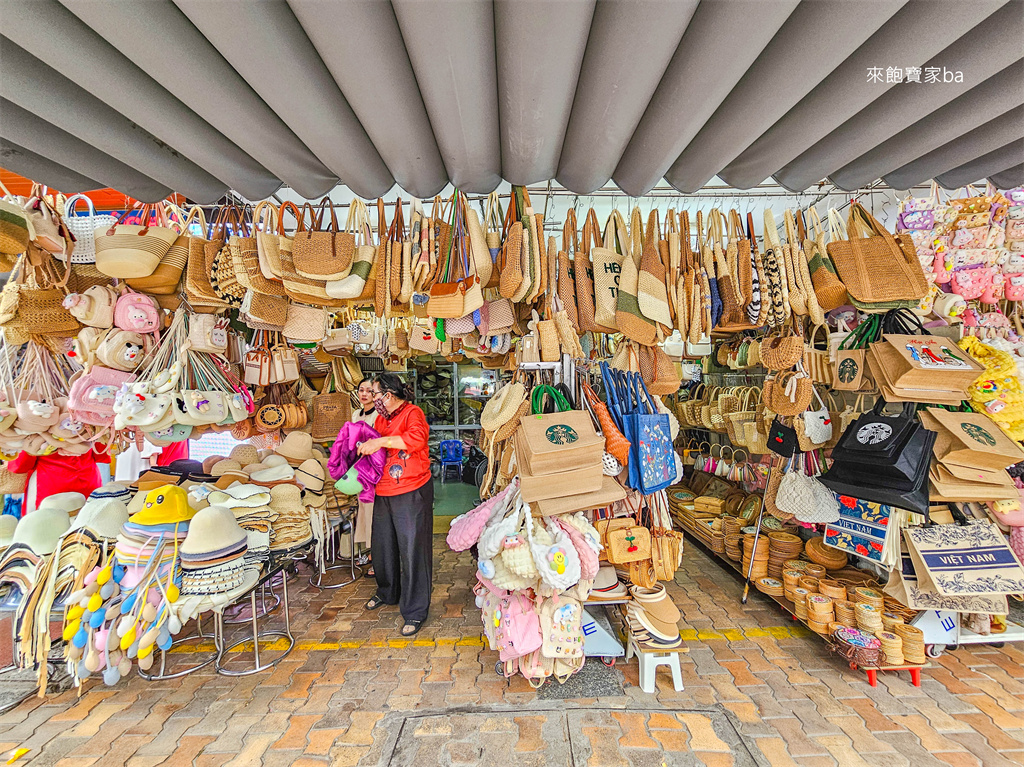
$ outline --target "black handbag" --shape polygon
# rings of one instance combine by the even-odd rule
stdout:
[[[882,415],[884,401],[879,399],[872,410],[859,416],[843,433],[832,454],[834,465],[841,467],[843,475],[856,477],[861,472],[868,484],[906,490],[915,487],[922,472],[926,475],[936,434],[927,430],[914,418],[915,403],[905,403],[901,412],[893,416]]]
[[[798,448],[798,439],[795,429],[783,423],[776,416],[770,426],[766,441],[769,450],[785,458],[791,458],[796,452]]]
[[[847,476],[841,466],[835,463],[830,470],[819,477],[820,481],[836,494],[878,503],[926,515],[929,509],[929,487],[927,466],[913,486],[908,489],[899,489],[867,484],[862,476]],[[934,443],[936,433],[928,431],[930,443]]]

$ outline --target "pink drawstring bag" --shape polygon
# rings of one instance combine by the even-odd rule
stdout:
[[[599,558],[599,553],[588,544],[583,534],[576,528],[560,520],[556,520],[557,524],[567,533],[579,557],[582,579],[591,580],[595,578],[600,567]]]
[[[504,502],[512,488],[511,484],[502,491],[473,509],[453,519],[446,539],[449,546],[453,551],[464,551],[476,544],[495,510],[504,506]]]

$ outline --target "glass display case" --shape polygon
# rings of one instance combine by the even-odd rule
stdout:
[[[415,367],[416,402],[423,410],[431,430],[430,444],[432,452],[436,452],[436,444],[443,439],[461,438],[468,446],[478,443],[480,414],[484,405],[496,390],[499,384],[498,371],[486,370],[474,363],[452,363],[442,360],[437,362],[417,363]]]

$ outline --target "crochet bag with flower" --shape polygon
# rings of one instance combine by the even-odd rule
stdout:
[[[581,573],[580,560],[575,548],[566,533],[549,522],[546,530],[542,526],[533,536],[530,546],[543,585],[557,591],[562,591],[569,588],[579,581]]]
[[[593,531],[592,535],[588,535],[568,521],[579,523],[570,516],[563,519],[556,519],[556,524],[567,533],[580,559],[581,578],[591,580],[596,577],[599,567],[600,537],[586,521],[586,525]]]

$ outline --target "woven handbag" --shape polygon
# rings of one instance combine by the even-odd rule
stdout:
[[[862,305],[897,302],[913,306],[928,293],[928,284],[917,256],[911,236],[905,233],[893,236],[859,203],[853,203],[847,219],[848,240],[833,239],[827,246],[827,253],[834,263],[838,275],[844,284],[851,298]]]
[[[326,442],[335,440],[340,430],[351,418],[352,407],[350,396],[346,393],[337,392],[331,393],[331,389],[335,384],[335,376],[332,369],[332,373],[326,376],[320,393],[313,398],[312,406],[313,412],[311,435],[313,440],[317,442]]]
[[[116,217],[109,214],[97,214],[91,199],[82,194],[75,194],[65,202],[64,222],[68,229],[75,238],[75,245],[71,258],[72,264],[95,263],[95,245],[94,232],[98,229],[107,230],[116,223]],[[77,203],[83,200],[87,203],[87,212],[85,216],[73,216],[74,209]]]
[[[608,561],[614,564],[626,564],[651,558],[651,534],[648,528],[636,524],[607,533]]]
[[[151,275],[179,236],[179,232],[167,225],[164,207],[160,204],[154,205],[146,204],[130,209],[105,231],[94,234],[96,267],[110,277],[122,278],[145,277]],[[124,223],[130,217],[137,217],[141,223],[134,225]],[[150,225],[151,216],[156,219],[155,225]]]
[[[287,307],[286,320],[283,327],[283,335],[290,340],[304,342],[320,342],[326,334],[328,317],[327,309],[319,306],[306,306],[290,302]]]
[[[577,336],[582,332],[577,305],[576,293],[575,272],[573,258],[579,247],[576,213],[571,207],[566,214],[566,219],[563,226],[562,248],[557,255],[557,294],[564,310]]]
[[[295,269],[299,275],[308,279],[324,281],[342,280],[349,274],[352,266],[355,249],[355,235],[345,231],[339,232],[334,206],[329,196],[325,196],[319,204],[310,224],[310,229],[295,233],[292,244],[292,257]],[[330,210],[330,227],[324,230],[324,210]]]
[[[8,344],[24,344],[31,335],[69,337],[76,335],[82,326],[63,304],[68,293],[65,287],[70,274],[70,262],[64,266],[65,273],[61,279],[57,277],[54,258],[48,254],[37,252],[43,263],[39,266],[33,267],[26,256],[21,256],[0,295],[0,325],[5,329]]]
[[[623,466],[627,465],[629,457],[630,444],[616,424],[606,406],[598,397],[589,383],[583,380],[582,387],[583,395],[598,421],[605,440],[605,451],[610,454]]]
[[[766,408],[779,415],[786,416],[795,416],[804,412],[812,399],[813,393],[813,385],[804,373],[796,371],[785,371],[774,377],[766,378],[763,391],[763,399]]]
[[[795,365],[802,359],[804,352],[804,343],[802,337],[792,334],[782,334],[764,338],[760,344],[759,351],[761,363],[770,370],[779,371],[789,369]]]
[[[813,327],[804,346],[803,359],[803,366],[813,382],[831,386],[834,375],[833,368],[829,358],[827,326],[822,323]],[[820,328],[825,334],[822,345],[815,346],[815,338]]]

